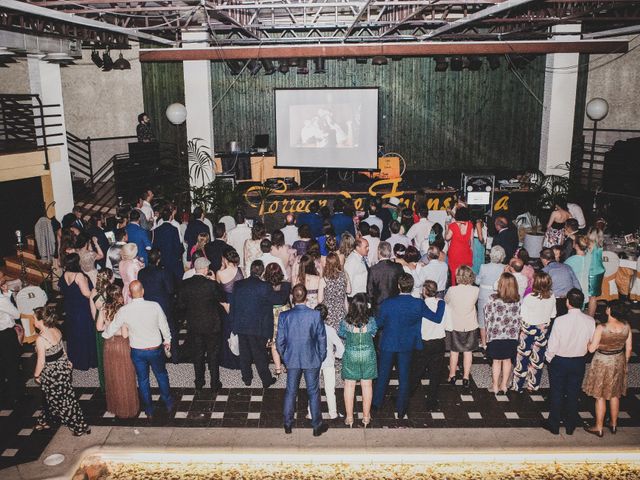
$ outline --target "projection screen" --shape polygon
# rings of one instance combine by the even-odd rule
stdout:
[[[378,88],[358,88],[356,89],[275,89],[276,142],[277,166],[301,168],[377,169]]]

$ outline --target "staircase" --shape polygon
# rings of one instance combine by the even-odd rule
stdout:
[[[35,241],[32,235],[25,238],[27,242],[22,251],[23,256],[26,268],[26,282],[32,285],[40,285],[46,280],[53,280],[52,268],[51,264],[37,259]],[[0,270],[8,280],[16,279],[20,279],[21,273],[21,262],[17,250],[15,255],[4,257],[5,265]],[[53,285],[55,289],[58,285]]]

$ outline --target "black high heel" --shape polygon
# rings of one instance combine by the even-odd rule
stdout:
[[[603,431],[601,430],[596,430],[595,427],[590,427],[592,428],[587,427],[583,427],[584,431],[590,434],[597,436],[598,438],[602,438],[603,436]]]
[[[462,382],[463,388],[469,388],[470,384],[470,380],[469,379],[465,379],[463,378]]]
[[[608,427],[611,433],[615,435],[617,432],[617,425],[608,425]]]
[[[456,385],[457,378],[455,377],[457,376],[453,376],[448,378],[448,383],[451,385]]]

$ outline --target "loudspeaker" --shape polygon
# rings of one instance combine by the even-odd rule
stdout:
[[[493,212],[493,198],[495,186],[495,176],[483,174],[474,174],[462,173],[461,180],[461,188],[462,194],[469,208],[474,216],[492,216]]]

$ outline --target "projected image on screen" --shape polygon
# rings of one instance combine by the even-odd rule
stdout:
[[[312,105],[306,106],[300,105],[290,106],[290,118],[302,118],[302,123],[292,123],[290,135],[294,148],[353,148],[358,146],[358,138],[361,114],[359,105],[354,111],[353,105],[347,104],[339,105]]]
[[[378,93],[377,89],[313,89],[275,90],[276,122],[277,165],[286,167],[340,168],[349,169],[377,169],[377,117]]]

